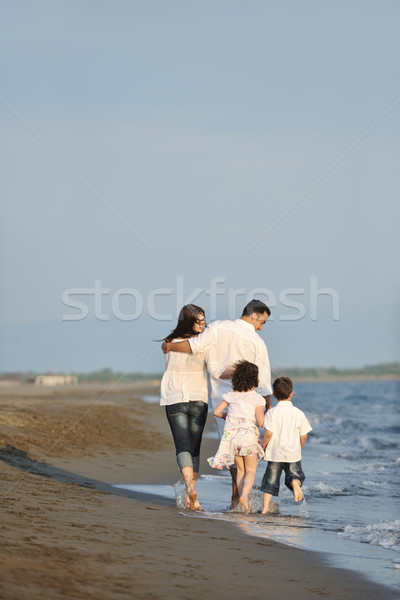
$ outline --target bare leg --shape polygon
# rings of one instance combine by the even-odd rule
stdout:
[[[198,477],[198,473],[193,471],[192,484],[190,484],[190,470],[187,475],[188,482],[186,492],[186,508],[193,510],[202,510],[201,504],[198,499],[197,492],[196,493],[195,488],[197,481]],[[185,469],[190,469],[189,467]],[[183,469],[182,472],[183,475]]]
[[[239,497],[237,479],[237,470],[236,466],[230,468],[230,472],[232,480],[232,491],[231,504],[230,509],[233,509],[237,507],[239,503]]]
[[[238,456],[240,457],[235,457],[235,464],[236,468],[231,470],[231,474],[233,479],[232,471],[236,471],[235,488],[236,497],[234,499],[234,495],[232,492],[232,502],[230,507],[231,509],[236,508],[239,504],[239,496],[242,483],[245,474],[245,470],[244,457]]]
[[[258,462],[258,457],[254,455],[243,457],[245,472],[243,479],[241,481],[241,485],[238,485],[239,496],[239,502],[243,507],[246,512],[250,511],[248,503],[249,495],[254,484],[256,473],[257,466]]]
[[[263,493],[263,499],[262,514],[266,514],[269,512],[270,502],[272,498],[272,495],[267,493]]]
[[[292,487],[295,503],[300,502],[303,498],[303,493],[301,489],[301,484],[299,480],[295,479],[292,482]]]
[[[197,498],[197,492],[196,494],[196,498],[194,510],[202,510],[200,503]],[[193,487],[195,488],[198,478],[198,472],[193,472]]]
[[[186,486],[186,496],[189,500],[189,508],[192,510],[197,510],[197,504],[199,504],[197,498],[197,494],[195,490],[195,483],[193,469],[192,467],[183,467],[181,472]]]
[[[193,476],[193,468],[191,467],[184,467],[181,469],[182,477],[183,477],[186,488],[189,492],[193,489],[194,485]]]
[[[185,498],[185,508],[190,510],[191,506],[191,498],[188,490],[188,486],[186,487]],[[195,489],[198,477],[198,473],[194,471],[193,472],[193,489]],[[197,510],[203,510],[198,499],[194,502],[195,506],[194,509]],[[188,479],[190,480],[190,471],[188,471],[187,476],[188,474]],[[191,482],[189,481],[188,481],[189,484]]]

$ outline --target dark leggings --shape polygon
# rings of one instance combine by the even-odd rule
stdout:
[[[166,406],[166,415],[173,435],[176,451],[177,462],[181,471],[185,467],[192,467],[194,472],[198,473],[199,469],[200,451],[202,436],[208,413],[208,404],[200,401],[192,401],[188,402],[182,402]]]

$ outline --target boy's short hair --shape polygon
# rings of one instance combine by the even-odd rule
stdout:
[[[273,383],[273,394],[277,400],[284,400],[289,397],[293,390],[293,384],[290,378],[286,377],[281,377],[276,379]]]
[[[232,385],[233,391],[241,392],[245,392],[253,389],[258,387],[259,383],[259,377],[258,379],[259,371],[258,366],[248,361],[242,360],[234,364],[234,372],[232,376]]]
[[[249,316],[254,313],[261,314],[265,313],[266,311],[269,317],[271,313],[271,312],[267,305],[261,301],[256,299],[252,299],[244,308],[242,313],[242,317],[245,316]]]

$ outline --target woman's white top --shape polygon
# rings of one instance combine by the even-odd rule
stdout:
[[[165,355],[166,369],[161,382],[161,392],[160,405],[163,406],[175,404],[181,402],[200,401],[208,403],[209,395],[206,362],[209,352],[201,352],[194,354],[175,352],[170,351]],[[173,339],[171,343],[184,341],[182,338]]]
[[[262,395],[254,390],[243,392],[231,391],[222,395],[222,399],[228,403],[227,412],[226,425],[241,423],[250,423],[257,426],[257,424],[255,413],[257,407],[260,406],[265,407],[265,400]]]

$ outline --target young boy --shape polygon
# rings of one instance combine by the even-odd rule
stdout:
[[[273,394],[279,403],[266,413],[263,426],[266,430],[263,441],[263,447],[268,464],[260,487],[263,492],[263,503],[262,514],[268,513],[272,496],[278,496],[282,470],[285,470],[285,484],[293,493],[295,502],[301,501],[303,497],[301,486],[305,478],[301,465],[301,449],[304,445],[308,434],[312,429],[304,413],[293,405],[291,401],[293,396],[293,383],[288,377],[280,377],[273,382]]]

